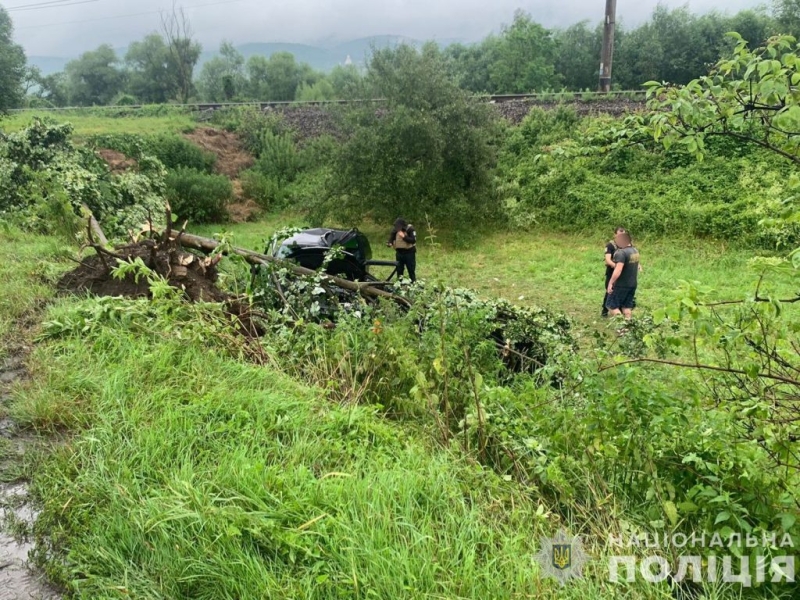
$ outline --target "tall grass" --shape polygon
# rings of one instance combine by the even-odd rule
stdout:
[[[446,448],[435,447],[415,425],[385,421],[372,406],[343,406],[322,401],[320,392],[304,387],[267,368],[245,364],[224,352],[166,335],[152,338],[102,325],[90,341],[75,335],[37,348],[33,358],[35,384],[19,394],[14,413],[19,422],[40,431],[68,430],[75,434],[70,443],[56,450],[34,475],[33,490],[43,500],[43,511],[36,527],[40,559],[51,577],[81,598],[129,597],[142,598],[445,598],[612,597],[602,583],[583,582],[562,596],[554,583],[540,580],[531,559],[547,520],[536,513],[536,501],[521,495],[512,485]]]
[[[25,317],[31,317],[34,310],[53,294],[52,282],[59,273],[66,269],[63,259],[68,252],[63,241],[58,238],[21,234],[13,231],[0,221],[0,245],[3,249],[2,266],[2,281],[0,285],[0,361],[4,358],[15,341],[15,329]],[[36,324],[35,318],[28,325]]]

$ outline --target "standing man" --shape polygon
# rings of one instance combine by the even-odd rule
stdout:
[[[615,263],[613,257],[618,249],[615,239],[611,239],[606,245],[604,258],[606,269],[604,291],[604,300],[603,298],[601,317],[608,317],[609,311],[606,305],[608,300],[608,287],[615,267]],[[623,227],[617,227],[614,233],[615,235],[627,232]]]
[[[412,225],[408,224],[404,219],[398,218],[395,222],[387,244],[395,249],[396,255],[398,278],[402,278],[404,273],[406,267],[412,283],[416,281],[416,233]]]
[[[610,312],[610,316],[616,316],[622,313],[626,320],[630,320],[635,303],[635,294],[637,288],[640,258],[638,250],[632,244],[632,238],[628,232],[616,233],[615,242],[618,248],[613,257],[615,265],[607,290],[608,295],[607,306]]]

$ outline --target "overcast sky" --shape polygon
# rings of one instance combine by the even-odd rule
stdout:
[[[178,0],[187,10],[197,37],[207,49],[214,48],[225,38],[239,44],[250,42],[294,42],[318,44],[386,34],[428,39],[476,41],[511,20],[516,9],[521,8],[547,26],[563,26],[586,19],[596,23],[602,19],[605,0]],[[120,48],[156,29],[159,21],[158,11],[170,8],[172,0],[0,0],[0,4],[9,10],[15,24],[16,38],[30,55],[73,56],[106,42]],[[662,4],[674,7],[686,4],[695,12],[706,12],[713,9],[735,12],[742,8],[761,5],[765,0],[662,0]],[[629,25],[638,24],[650,15],[659,0],[617,0],[618,19]],[[26,7],[50,1],[74,4],[32,10]]]

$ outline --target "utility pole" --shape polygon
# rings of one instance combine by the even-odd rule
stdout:
[[[603,44],[602,45],[600,69],[599,91],[607,93],[611,88],[611,82],[614,42],[616,4],[616,0],[606,0],[604,26]]]

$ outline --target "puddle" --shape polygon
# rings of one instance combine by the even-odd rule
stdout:
[[[28,568],[28,554],[34,545],[28,540],[18,540],[8,531],[12,523],[23,523],[29,527],[35,521],[36,513],[28,500],[28,488],[24,483],[0,484],[0,600],[57,600],[61,596],[48,585],[41,574]],[[21,357],[15,357],[6,361],[0,368],[0,406],[6,405],[9,399],[8,389],[12,383],[23,377],[25,373]],[[15,436],[14,422],[8,418],[0,418],[0,439],[11,442],[15,451],[20,453],[25,451],[24,439]]]

